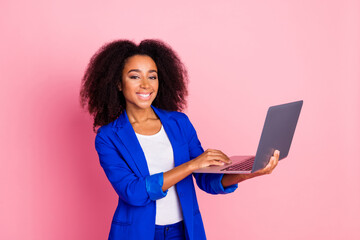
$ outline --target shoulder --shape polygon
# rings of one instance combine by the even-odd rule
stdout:
[[[95,141],[104,140],[108,140],[108,138],[114,134],[115,123],[116,119],[115,121],[109,123],[98,128],[95,139]]]
[[[166,116],[167,119],[171,121],[174,121],[179,123],[188,124],[190,121],[188,117],[185,113],[176,111],[170,111],[161,109],[157,109],[158,113],[161,113],[161,115]]]

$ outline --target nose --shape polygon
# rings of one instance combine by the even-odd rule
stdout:
[[[144,78],[142,78],[140,85],[141,88],[148,88],[150,86],[149,81],[148,79]]]

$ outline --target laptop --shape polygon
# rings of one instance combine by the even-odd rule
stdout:
[[[250,155],[244,156],[233,156],[229,158],[233,163],[220,166],[211,166],[199,169],[193,172],[200,173],[215,173],[238,174],[245,174],[257,171],[265,167],[268,163],[275,150],[279,150],[280,152],[279,160],[285,159],[288,155],[295,130],[303,103],[303,99],[299,101],[293,102],[269,107],[262,132],[257,151],[255,156]]]

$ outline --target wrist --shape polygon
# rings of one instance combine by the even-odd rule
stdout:
[[[197,163],[196,165],[194,160],[191,160],[186,163],[187,164],[187,168],[191,173],[196,170],[200,168],[197,167]]]
[[[246,180],[251,178],[254,177],[249,174],[224,174],[224,175],[222,179],[222,183],[223,187],[227,187],[237,183],[239,183],[245,180]]]
[[[245,180],[249,179],[253,177],[251,174],[238,174],[233,176],[237,179],[237,182],[241,182]]]

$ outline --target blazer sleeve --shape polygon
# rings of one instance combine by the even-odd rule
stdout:
[[[95,147],[99,156],[100,164],[104,170],[106,175],[119,197],[124,201],[130,205],[137,206],[145,206],[151,202],[166,196],[167,192],[168,191],[162,192],[163,178],[163,172],[143,177],[139,177],[133,173],[117,149],[112,144],[105,140],[107,138],[98,133],[95,139]]]
[[[208,193],[213,194],[225,194],[233,192],[238,188],[238,183],[224,188],[221,182],[222,178],[223,178],[224,174],[199,173],[193,173],[193,175],[199,188]],[[195,129],[186,115],[186,129],[189,147],[190,159],[194,159],[203,153],[204,151],[199,140]]]

